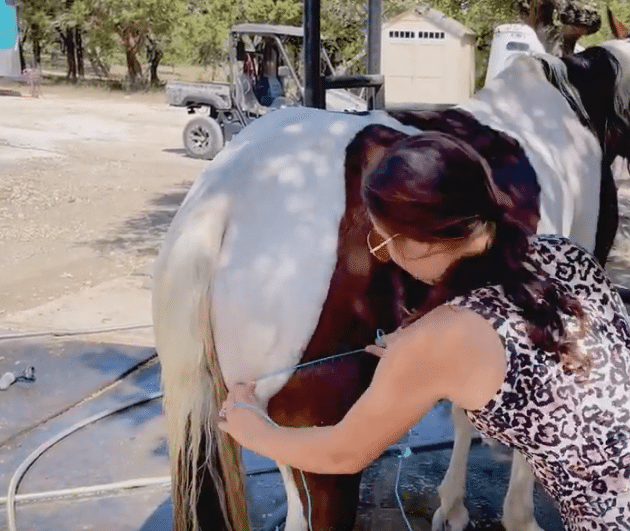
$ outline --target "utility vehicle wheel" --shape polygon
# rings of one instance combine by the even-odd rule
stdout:
[[[203,159],[210,159],[214,158],[224,145],[224,140],[222,131],[217,121],[212,118],[204,116],[200,116],[191,120],[186,126],[183,133],[183,140],[185,149],[188,155],[194,158]]]

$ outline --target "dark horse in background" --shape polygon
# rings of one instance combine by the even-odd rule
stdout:
[[[630,157],[630,41],[624,26],[618,25],[617,39],[561,60],[550,56],[517,58],[500,76],[465,104],[445,112],[343,114],[303,108],[280,109],[247,126],[216,158],[191,189],[172,223],[155,266],[153,301],[156,344],[161,364],[172,476],[175,530],[248,530],[240,448],[216,428],[217,408],[234,382],[258,379],[256,394],[276,422],[288,426],[336,424],[369,384],[377,360],[364,353],[294,371],[277,372],[297,364],[372,344],[378,327],[391,332],[405,317],[404,308],[421,307],[427,287],[412,281],[392,264],[375,262],[364,245],[370,225],[359,194],[361,176],[398,137],[434,128],[460,136],[487,158],[497,184],[522,203],[524,215],[530,216],[533,231],[564,234],[605,260],[617,227],[616,194],[610,166],[616,156]],[[312,503],[313,530],[350,531],[355,518],[360,475],[336,476],[304,474]],[[456,442],[451,466],[440,489],[441,505],[434,519],[434,529],[463,530],[469,518],[463,505],[465,466],[470,434],[456,421]],[[504,504],[504,523],[508,531],[531,531],[539,529],[533,517],[532,478],[521,458],[516,458],[517,473]],[[286,531],[306,530],[305,491],[294,470],[278,463],[285,484],[288,503]]]

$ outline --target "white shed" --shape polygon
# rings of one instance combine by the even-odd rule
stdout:
[[[382,25],[381,56],[381,70],[385,78],[385,92],[386,104],[421,103],[441,103],[450,104],[464,101],[473,94],[475,82],[475,34],[459,22],[428,6],[421,5],[390,20]]]

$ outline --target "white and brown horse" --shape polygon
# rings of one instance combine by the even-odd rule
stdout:
[[[234,382],[257,379],[295,365],[373,343],[376,329],[394,330],[404,317],[403,308],[421,305],[425,289],[404,276],[394,265],[377,263],[364,246],[369,224],[359,193],[362,171],[401,134],[421,134],[422,129],[443,129],[466,139],[489,161],[498,184],[515,194],[532,189],[532,197],[521,197],[526,209],[535,204],[539,231],[565,234],[604,259],[616,228],[616,194],[609,165],[617,155],[630,156],[630,41],[622,38],[562,60],[548,56],[520,58],[467,104],[443,113],[384,113],[340,114],[305,108],[280,109],[254,122],[235,137],[194,184],[173,221],[155,265],[153,298],[156,345],[161,364],[172,474],[175,530],[248,530],[239,447],[216,428],[217,408]],[[368,385],[376,362],[370,355],[360,354],[259,380],[256,392],[273,420],[288,427],[337,423]],[[360,477],[305,474],[312,505],[312,525],[316,531],[351,529],[355,518]],[[457,428],[454,460],[440,489],[442,505],[434,520],[434,529],[462,530],[468,519],[463,505],[467,428]],[[523,483],[515,483],[504,508],[507,531],[536,530],[531,501],[531,473]],[[288,497],[287,531],[306,530],[305,493],[293,470],[279,464]],[[493,157],[495,142],[505,151],[503,156]]]

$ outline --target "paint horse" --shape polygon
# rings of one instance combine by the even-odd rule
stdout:
[[[175,530],[249,530],[239,446],[216,428],[218,406],[226,396],[226,389],[239,381],[259,380],[256,393],[275,422],[288,426],[336,424],[368,385],[377,360],[364,353],[290,372],[285,368],[373,343],[376,329],[394,330],[404,318],[403,308],[421,304],[426,294],[420,283],[412,283],[391,263],[378,263],[364,245],[370,225],[359,194],[361,176],[400,135],[421,133],[421,129],[441,128],[468,140],[489,162],[495,176],[510,191],[532,190],[533,196],[522,195],[525,212],[533,203],[537,210],[532,218],[539,231],[566,234],[604,259],[616,229],[616,193],[609,166],[616,155],[630,156],[630,41],[622,38],[562,60],[550,56],[518,58],[493,82],[463,106],[442,113],[405,113],[393,115],[380,111],[346,115],[299,107],[275,111],[248,126],[221,152],[192,187],[172,223],[155,264],[153,298],[156,344],[161,364],[172,476]],[[305,473],[312,506],[313,530],[351,530],[356,512],[360,475],[329,476]],[[441,506],[434,520],[434,529],[462,530],[468,519],[463,503],[466,452],[470,441],[457,428],[453,462],[440,489]],[[529,481],[512,483],[503,515],[508,531],[535,530]],[[286,530],[306,530],[305,491],[295,472],[278,462],[287,493]],[[495,147],[501,146],[504,156],[493,156]],[[510,179],[524,186],[510,186]]]

